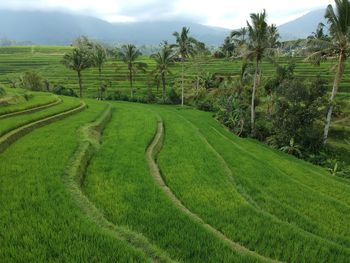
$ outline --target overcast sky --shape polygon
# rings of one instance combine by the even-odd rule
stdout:
[[[279,25],[294,19],[312,10],[317,9],[324,8],[330,3],[335,2],[331,0],[291,0],[293,1],[277,0],[0,0],[0,9],[31,10],[60,10],[79,13],[84,15],[95,16],[113,22],[121,22],[153,20],[187,20],[213,26],[218,26],[228,28],[237,28],[245,25],[250,13],[255,12],[259,12],[265,8],[268,14],[269,22]]]

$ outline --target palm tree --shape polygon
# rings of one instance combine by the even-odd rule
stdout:
[[[233,57],[235,48],[235,45],[230,36],[229,36],[224,39],[224,43],[219,47],[220,51],[223,55],[225,58],[229,58]]]
[[[139,70],[143,70],[147,67],[146,63],[135,61],[141,56],[141,52],[137,49],[135,45],[131,44],[127,44],[129,45],[123,45],[118,53],[118,57],[125,63],[127,64],[128,68],[128,77],[130,84],[131,93],[131,97],[132,99],[134,94],[133,85],[134,77],[136,74],[138,69]]]
[[[315,32],[311,32],[313,33],[306,39],[313,40],[327,40],[325,41],[329,40],[329,38],[327,34],[325,34],[324,29],[325,25],[323,23],[319,23],[317,28]]]
[[[280,33],[279,35],[278,29],[275,24],[271,24],[273,25],[268,26],[268,43],[270,48],[275,48],[279,47],[281,43],[277,40],[280,38]]]
[[[248,31],[246,27],[244,27],[238,30],[235,30],[231,32],[230,37],[231,38],[233,43],[234,43],[238,46],[241,46],[246,44],[247,42],[247,37]]]
[[[261,73],[260,64],[264,56],[266,51],[269,47],[269,29],[268,25],[266,21],[267,17],[265,9],[262,13],[252,14],[250,15],[251,21],[251,25],[248,21],[247,23],[249,40],[248,45],[248,51],[246,55],[247,59],[251,60],[255,62],[255,67],[254,83],[252,92],[251,105],[251,126],[252,134],[254,134],[255,128],[255,99],[256,91],[258,84],[258,74],[260,77]]]
[[[309,45],[318,47],[320,49],[312,53],[308,58],[312,61],[318,63],[323,58],[332,57],[336,57],[337,59],[336,69],[331,96],[330,95],[328,110],[324,129],[323,142],[326,144],[329,132],[334,105],[334,101],[343,75],[345,68],[345,62],[349,54],[350,48],[349,34],[350,26],[350,2],[347,0],[335,0],[335,5],[336,9],[335,11],[332,5],[328,5],[325,15],[329,27],[330,41],[323,39],[314,39]]]
[[[184,103],[184,64],[185,60],[194,55],[196,51],[195,48],[197,41],[193,38],[189,36],[189,28],[185,27],[183,27],[181,32],[174,32],[173,35],[176,39],[176,44],[172,46],[177,48],[177,52],[181,59],[182,66],[181,85],[181,104],[183,107]]]
[[[156,68],[154,72],[155,72],[156,76],[161,79],[162,83],[163,92],[162,93],[163,102],[165,102],[166,92],[166,76],[171,73],[170,70],[170,66],[174,64],[175,60],[175,56],[173,51],[168,44],[163,45],[163,46],[160,51],[155,54],[154,53],[151,57],[155,60],[156,64]]]
[[[103,89],[102,84],[102,68],[104,64],[107,60],[107,56],[106,49],[100,44],[94,44],[93,47],[93,60],[94,66],[98,68],[100,85],[99,92],[97,93],[100,93],[99,96],[102,100],[102,94],[101,90]]]
[[[62,62],[66,67],[73,70],[77,72],[79,87],[80,93],[80,97],[82,97],[83,86],[82,81],[82,77],[81,72],[85,69],[90,68],[93,64],[92,56],[90,50],[86,48],[81,47],[79,48],[74,48],[71,52],[64,55]]]

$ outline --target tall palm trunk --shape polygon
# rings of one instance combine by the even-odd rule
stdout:
[[[254,136],[255,130],[255,114],[256,116],[255,109],[255,97],[257,86],[258,79],[259,67],[259,61],[257,58],[256,63],[256,67],[254,79],[254,83],[252,92],[251,105],[251,132]]]
[[[102,100],[102,92],[101,87],[102,89],[102,71],[101,66],[98,67],[99,75],[99,79],[100,85],[98,95],[100,97],[98,98]]]
[[[131,95],[131,99],[133,99],[133,95],[134,93],[133,88],[133,84],[132,69],[130,65],[129,66],[129,79],[130,83]]]
[[[81,71],[77,71],[79,85],[80,97],[81,99],[82,97],[82,91],[83,87],[82,84]]]
[[[166,84],[165,77],[164,73],[161,74],[163,89],[163,102],[165,102],[166,92]]]
[[[342,52],[339,56],[339,60],[338,62],[336,75],[334,80],[333,87],[331,95],[329,102],[329,106],[326,119],[326,125],[325,123],[323,142],[325,146],[326,143],[328,138],[329,130],[330,128],[332,115],[334,107],[334,100],[336,96],[344,71],[345,66],[344,61],[345,63],[345,57],[343,53]]]
[[[184,104],[184,62],[182,59],[182,73],[181,88],[181,105],[183,108]]]

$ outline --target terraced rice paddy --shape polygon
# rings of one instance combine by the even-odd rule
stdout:
[[[16,138],[0,152],[0,205],[1,209],[0,232],[0,262],[25,262],[29,261],[72,262],[347,262],[350,257],[350,184],[348,180],[330,176],[325,170],[276,151],[252,140],[237,138],[213,119],[211,114],[188,108],[118,102],[100,102],[87,99],[82,101],[74,98],[60,97],[61,102],[36,111],[20,112],[36,104],[29,101],[18,108],[18,115],[0,119],[0,140],[7,140],[6,134],[12,133]],[[23,134],[23,128],[32,127]],[[42,93],[34,93],[33,99]]]
[[[15,104],[0,107],[0,262],[350,262],[350,180],[331,176],[326,170],[269,148],[253,140],[237,138],[212,118],[211,114],[188,108],[120,102],[101,102],[89,99],[79,99],[38,92],[30,92],[6,87],[7,95]],[[71,47],[12,47],[0,49],[0,82],[4,85],[27,70],[37,70],[50,82],[77,89],[76,75],[59,64],[62,56]],[[349,160],[350,144],[346,144],[346,138],[350,131],[349,115],[350,83],[347,67],[339,98],[344,112],[332,125],[330,143],[344,151],[344,160]],[[129,93],[126,68],[121,62],[110,60],[103,69],[103,78],[113,81],[109,93],[118,90]],[[240,61],[231,61],[210,59],[200,66],[203,72],[237,76],[240,69]],[[315,68],[297,57],[296,75],[307,77],[322,76],[332,79],[331,61]],[[94,97],[99,85],[96,68],[82,73],[88,97]],[[156,87],[149,74],[140,73],[136,78],[137,95],[143,94],[150,88],[155,91]],[[186,73],[187,84],[196,75],[196,65],[187,62]],[[274,73],[274,67],[265,61],[263,68],[266,79]],[[143,61],[149,64],[148,73],[154,68],[154,62],[143,56]],[[181,67],[175,66],[171,78],[175,78]]]
[[[58,84],[78,90],[78,85],[76,73],[65,68],[60,62],[64,53],[69,51],[70,47],[56,47],[35,46],[31,47],[18,47],[0,48],[0,82],[7,83],[27,70],[36,70],[40,72],[44,78],[54,84]],[[186,63],[185,78],[185,83],[188,89],[198,72],[202,74],[209,72],[214,73],[220,76],[231,76],[235,77],[239,76],[241,69],[241,60],[231,60],[206,58],[205,61],[191,62]],[[127,66],[114,58],[110,58],[102,70],[102,78],[112,82],[108,92],[112,92],[116,90],[129,93],[129,83],[127,77]],[[334,74],[332,70],[334,64],[333,60],[322,63],[320,67],[314,66],[307,62],[301,57],[294,58],[296,65],[295,72],[297,76],[312,78],[319,75],[329,80],[329,86],[332,83]],[[148,57],[142,57],[141,61],[148,64],[147,73],[140,72],[136,75],[134,86],[137,91],[136,95],[144,94],[149,88],[156,92],[156,85],[151,73],[155,66],[155,62]],[[98,76],[98,71],[95,67],[82,73],[84,83],[89,97],[95,97],[100,84]],[[350,67],[347,66],[344,74],[344,78],[341,84],[340,93],[346,93],[350,92]],[[262,66],[264,77],[269,79],[275,72],[275,67],[270,63],[265,61]],[[175,65],[172,70],[172,74],[169,78],[169,82],[174,83],[179,82],[180,65]],[[286,64],[290,58],[278,58],[278,63],[282,64]]]

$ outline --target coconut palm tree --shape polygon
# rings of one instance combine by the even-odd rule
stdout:
[[[254,81],[251,100],[251,126],[252,134],[254,134],[255,128],[255,114],[256,116],[255,107],[255,101],[256,91],[258,84],[259,80],[258,76],[262,75],[261,74],[260,64],[262,60],[266,54],[266,50],[270,47],[269,44],[269,28],[266,20],[267,18],[265,9],[262,13],[254,13],[250,15],[251,23],[247,22],[248,34],[249,37],[248,48],[246,55],[247,59],[255,62],[255,70]]]
[[[178,32],[174,32],[173,35],[176,39],[176,44],[171,46],[176,48],[177,49],[177,53],[179,56],[181,60],[182,71],[181,78],[181,104],[183,107],[184,103],[184,63],[189,57],[193,56],[196,52],[196,45],[197,41],[193,38],[189,36],[189,28],[185,27],[183,27],[180,33]]]
[[[248,31],[246,27],[244,27],[238,30],[235,30],[231,32],[230,37],[232,40],[232,42],[238,46],[241,46],[246,44],[247,42]]]
[[[329,102],[324,130],[323,141],[326,144],[329,132],[334,105],[335,98],[345,69],[345,62],[350,52],[350,42],[349,38],[350,22],[350,2],[347,0],[335,0],[335,11],[332,5],[328,5],[325,15],[328,25],[330,37],[330,41],[323,39],[315,39],[310,41],[311,46],[315,45],[320,49],[311,54],[308,58],[312,61],[318,63],[323,58],[332,57],[336,57],[337,61],[332,91]]]
[[[66,67],[73,70],[77,72],[79,87],[80,93],[80,97],[84,96],[83,95],[83,90],[82,77],[81,72],[86,69],[91,67],[93,65],[93,61],[92,57],[91,52],[89,49],[81,47],[77,48],[73,48],[71,52],[64,55],[62,62]]]
[[[102,98],[102,93],[103,95],[102,89],[104,88],[102,84],[102,68],[104,64],[107,60],[107,53],[105,48],[100,44],[94,44],[92,50],[92,55],[94,66],[98,68],[99,78],[99,84],[100,86],[98,90],[99,95],[98,95],[101,100]]]
[[[162,96],[163,102],[165,102],[166,92],[166,76],[171,73],[170,70],[170,66],[174,64],[175,60],[175,55],[173,51],[169,45],[165,44],[164,44],[160,51],[152,55],[151,57],[155,60],[156,64],[156,68],[154,72],[158,78],[159,79],[161,80],[162,84]]]
[[[277,40],[280,38],[280,33],[279,35],[278,29],[275,24],[270,24],[272,25],[268,26],[268,43],[270,48],[275,48],[279,47],[281,43]]]
[[[315,32],[311,32],[313,33],[306,39],[313,40],[330,40],[327,34],[326,35],[324,31],[325,25],[323,23],[319,23]]]
[[[137,59],[141,56],[141,52],[137,49],[135,45],[131,44],[127,44],[129,45],[123,45],[118,53],[118,58],[122,60],[123,62],[127,64],[128,68],[128,77],[130,84],[131,93],[131,97],[132,99],[134,94],[133,85],[134,77],[136,74],[138,69],[144,71],[147,66],[147,64],[142,62],[137,61]]]
[[[225,58],[229,58],[233,57],[235,48],[235,45],[230,36],[229,36],[224,39],[224,43],[219,47],[220,51],[223,55]]]

